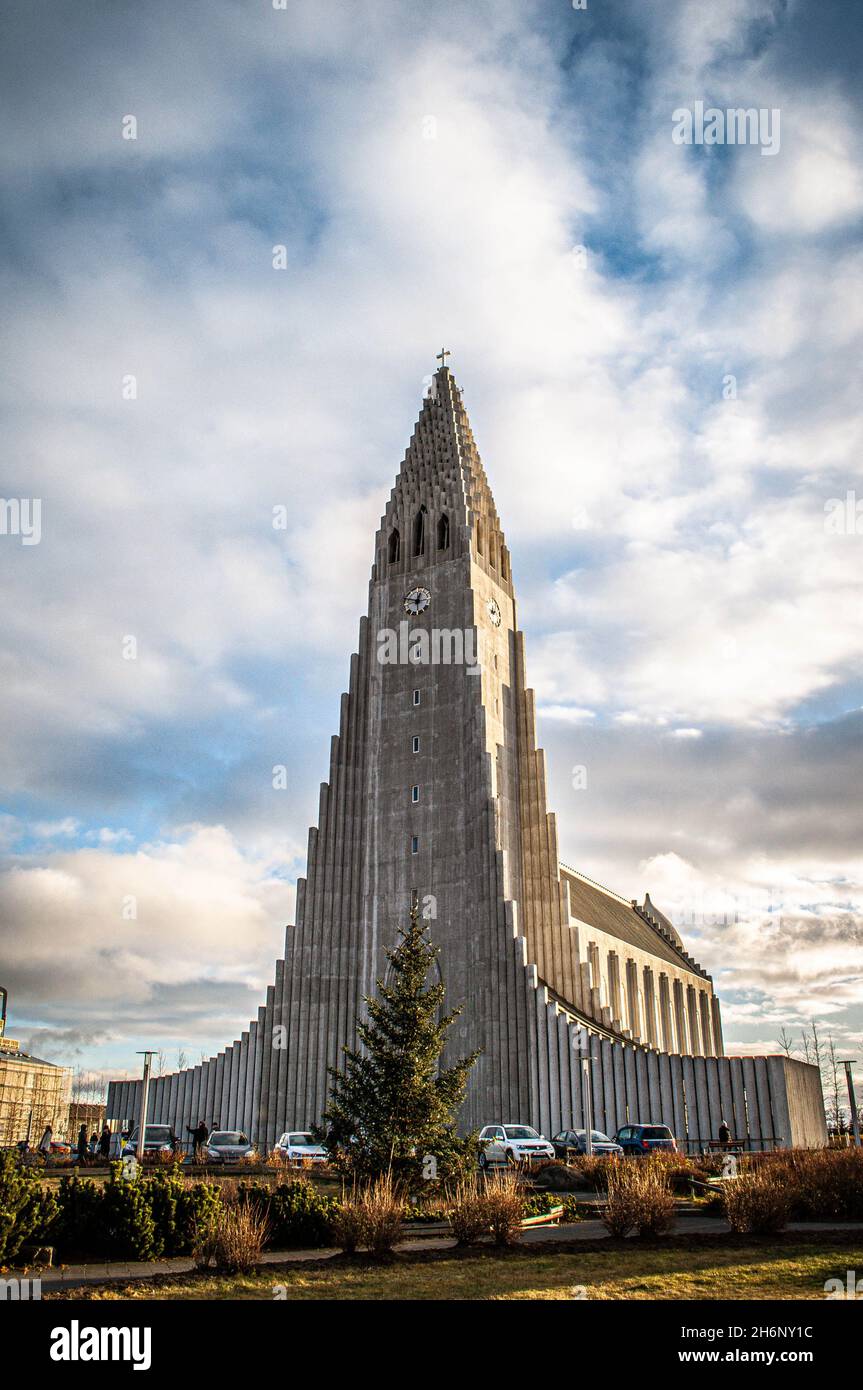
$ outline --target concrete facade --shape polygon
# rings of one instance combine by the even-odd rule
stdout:
[[[296,924],[287,929],[284,954],[257,1020],[215,1060],[205,1064],[200,1102],[181,1110],[169,1077],[154,1084],[155,1105],[164,1091],[171,1121],[246,1128],[268,1149],[285,1128],[304,1129],[321,1119],[329,1091],[328,1071],[356,1039],[356,1027],[414,900],[440,953],[448,1007],[463,1009],[450,1034],[447,1061],[479,1048],[461,1121],[464,1130],[505,1118],[550,1127],[577,1119],[570,1082],[573,1053],[588,1039],[619,1048],[604,1086],[610,1098],[625,1092],[613,1078],[648,1076],[659,1052],[693,1065],[723,1054],[719,1007],[710,978],[688,954],[677,932],[646,895],[643,903],[620,897],[559,862],[556,819],[547,807],[545,759],[536,742],[535,699],[526,682],[524,639],[518,626],[509,552],[462,400],[448,367],[436,372],[377,533],[368,604],[330,752],[328,779],[321,786],[317,824],[309,832],[307,873],[297,887]],[[665,1077],[671,1109],[674,1077]]]

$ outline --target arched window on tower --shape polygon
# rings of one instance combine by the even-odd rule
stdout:
[[[413,552],[414,556],[425,555],[426,510],[426,506],[421,506],[416,516],[414,524],[413,543]]]
[[[400,558],[400,534],[397,528],[394,528],[389,537],[388,550],[388,560],[390,564],[397,562]]]
[[[437,546],[438,550],[445,550],[449,548],[450,538],[450,530],[448,517],[445,512],[439,519],[437,529]]]

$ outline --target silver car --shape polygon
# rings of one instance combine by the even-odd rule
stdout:
[[[225,1131],[217,1130],[210,1135],[204,1150],[204,1156],[210,1163],[236,1163],[255,1153],[255,1147],[244,1133],[237,1131]]]

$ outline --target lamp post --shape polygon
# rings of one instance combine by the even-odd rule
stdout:
[[[154,1051],[150,1050],[137,1053],[144,1057],[141,1102],[138,1125],[138,1137],[136,1149],[136,1158],[139,1164],[143,1160],[145,1137],[148,1096],[151,1061]]]
[[[861,1147],[861,1137],[853,1078],[851,1069],[855,1059],[842,1060],[845,1069],[851,1119],[855,1146]]]

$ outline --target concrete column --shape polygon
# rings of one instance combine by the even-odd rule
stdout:
[[[683,1055],[692,1052],[687,1026],[684,990],[682,981],[675,977],[673,984],[674,1018],[678,1052]]]
[[[687,1001],[687,1011],[690,1037],[693,1055],[700,1055],[703,1051],[700,1035],[696,990],[694,986],[688,984],[686,993]]]
[[[643,990],[645,1021],[645,1026],[643,1040],[651,1047],[657,1047],[656,1009],[655,1004],[654,977],[653,970],[648,965],[643,968]]]
[[[633,1039],[637,1040],[641,1039],[641,1028],[638,989],[637,966],[635,961],[631,957],[626,963],[627,999],[627,1011],[628,1023]]]
[[[223,1107],[222,1092],[225,1064],[225,1053],[221,1052],[215,1060],[215,1069],[212,1111],[210,1125],[211,1129],[223,1128]]]
[[[659,1005],[661,1049],[669,1054],[675,1050],[671,1016],[669,981],[667,973],[660,971],[659,980]]]
[[[607,966],[609,986],[609,1003],[613,1020],[616,1027],[623,1024],[623,1016],[621,1008],[620,964],[619,957],[616,951],[610,951],[608,955]]]
[[[222,1120],[222,1127],[226,1129],[231,1128],[231,1084],[236,1055],[236,1044],[232,1043],[225,1051],[225,1063],[223,1075],[221,1108]]]
[[[699,990],[698,995],[700,1014],[700,1022],[703,1050],[706,1056],[716,1055],[711,1036],[710,1003],[708,993],[704,990]]]
[[[719,1001],[714,994],[711,999],[711,1008],[713,1028],[713,1038],[716,1055],[720,1056],[724,1056],[724,1043],[721,1022],[721,1015]]]

